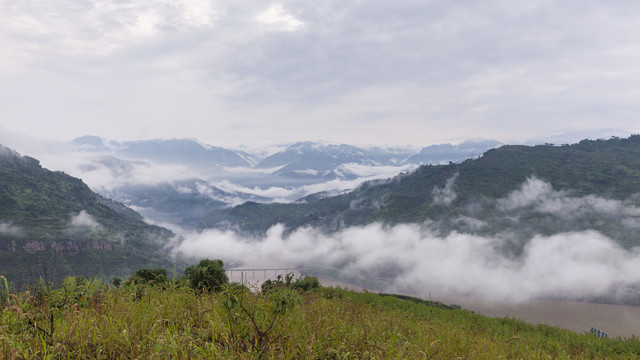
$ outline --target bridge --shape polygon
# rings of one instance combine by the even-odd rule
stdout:
[[[299,274],[303,274],[306,272],[321,269],[303,268],[288,268],[239,268],[225,269],[225,272],[230,280],[234,279],[234,275],[240,277],[240,283],[244,283],[244,281],[250,279],[250,278],[255,279],[265,280],[273,275],[273,279],[277,278],[278,275],[285,276],[289,273]]]
[[[363,274],[357,274],[346,272],[343,270],[335,268],[317,267],[312,268],[308,267],[288,267],[266,268],[259,268],[226,268],[225,272],[230,282],[237,282],[244,284],[252,282],[260,284],[268,279],[276,280],[279,275],[283,278],[289,273],[294,273],[295,278],[306,275],[317,276],[323,277],[322,273],[328,278],[338,278],[342,277],[345,280],[337,280],[351,283],[371,289],[379,289],[380,293],[385,286],[393,282],[394,278],[379,277]],[[341,275],[336,277],[337,273]]]

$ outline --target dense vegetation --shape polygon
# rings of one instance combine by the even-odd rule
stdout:
[[[332,231],[351,226],[380,222],[388,224],[433,222],[438,224],[438,230],[447,233],[453,230],[491,235],[510,230],[519,237],[515,243],[520,245],[534,234],[548,234],[556,232],[590,229],[601,231],[628,247],[640,245],[634,231],[628,231],[615,215],[597,223],[591,216],[568,220],[532,210],[521,214],[505,213],[496,202],[506,197],[529,179],[539,179],[551,185],[555,191],[565,191],[568,196],[579,197],[594,196],[621,201],[634,206],[639,205],[640,181],[640,134],[625,139],[615,138],[607,140],[584,140],[574,145],[506,146],[490,150],[479,158],[446,165],[424,166],[409,174],[403,174],[385,181],[369,181],[349,193],[305,203],[285,204],[259,204],[250,202],[228,209],[213,211],[201,222],[209,227],[231,227],[254,233],[262,233],[271,226],[281,223],[292,229],[308,225]],[[464,217],[480,220],[489,225],[478,229],[457,221]],[[506,219],[516,215],[525,221],[514,223]],[[448,195],[446,191],[455,196],[442,202],[443,196]]]
[[[134,269],[144,266],[172,267],[162,249],[171,233],[165,229],[145,223],[140,215],[122,204],[104,198],[90,190],[81,180],[60,172],[53,172],[43,168],[36,159],[20,155],[7,148],[0,146],[0,272],[16,283],[23,283],[43,276],[48,277],[71,275],[128,276]],[[75,224],[73,218],[79,219]]]
[[[290,286],[276,286],[261,292],[252,292],[240,284],[223,285],[218,293],[197,291],[181,280],[165,280],[161,283],[128,282],[126,286],[115,289],[96,281],[80,277],[66,279],[59,289],[53,290],[44,286],[36,287],[32,292],[10,293],[8,287],[0,298],[0,358],[13,359],[170,359],[457,359],[632,359],[640,356],[640,342],[636,339],[601,339],[589,334],[579,334],[544,325],[533,326],[510,318],[495,319],[414,298],[351,292],[342,289],[313,287],[310,291],[295,290]]]

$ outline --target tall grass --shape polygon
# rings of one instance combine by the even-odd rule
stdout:
[[[407,299],[328,288],[297,294],[276,292],[257,294],[237,288],[217,293],[199,293],[174,283],[163,287],[137,284],[113,290],[101,284],[79,284],[68,281],[66,286],[39,296],[26,292],[8,295],[7,303],[0,307],[0,358],[5,359],[342,359],[632,359],[640,357],[640,342],[636,339],[598,339],[588,334],[579,334],[549,326],[533,326],[510,318],[496,319]]]
[[[3,280],[3,284],[0,284],[0,306],[5,306],[8,302],[8,296],[10,292],[8,282],[6,278],[4,276],[0,275],[0,279]]]

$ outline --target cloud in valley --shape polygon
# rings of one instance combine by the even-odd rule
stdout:
[[[605,198],[594,195],[574,196],[570,192],[553,189],[550,184],[534,177],[529,179],[518,189],[509,194],[506,198],[497,201],[498,208],[507,213],[513,213],[519,210],[528,209],[566,219],[573,219],[593,215],[600,219],[619,219],[631,227],[636,227],[640,218],[640,207],[636,205],[637,198],[629,199],[625,201]]]
[[[433,200],[435,204],[445,205],[449,205],[455,200],[457,196],[453,188],[454,182],[458,175],[456,175],[446,181],[444,188],[434,188],[432,192]]]
[[[80,178],[94,190],[103,194],[107,194],[124,186],[146,185],[150,186],[165,183],[171,183],[191,179],[200,176],[185,165],[175,164],[160,164],[150,161],[132,160],[116,157],[108,153],[90,153],[74,151],[61,145],[56,149],[50,152],[39,154],[38,157],[44,167],[61,171]]]
[[[400,173],[413,170],[418,166],[414,164],[412,164],[401,166],[385,166],[367,165],[355,163],[346,163],[337,167],[336,172],[344,177],[355,176],[362,178],[386,178],[393,177]]]
[[[83,210],[76,215],[71,216],[69,223],[69,227],[73,229],[81,229],[100,230],[104,228],[100,223],[95,220],[96,219],[84,210]]]
[[[415,169],[416,165],[400,166],[396,167],[392,166],[369,166],[350,163],[338,166],[336,172],[340,175],[350,175],[358,177],[351,179],[343,179],[339,178],[306,185],[292,186],[243,186],[232,182],[228,180],[212,180],[211,184],[223,190],[231,193],[236,192],[250,194],[272,198],[274,202],[281,202],[285,203],[294,201],[311,194],[325,192],[333,194],[347,190],[353,189],[366,181],[384,178],[395,177],[398,173]],[[270,175],[262,173],[262,182]],[[251,169],[247,169],[247,173],[252,173]]]
[[[408,224],[389,226],[376,223],[367,226],[346,228],[334,233],[306,227],[287,232],[283,225],[275,225],[262,237],[247,237],[234,231],[208,230],[199,233],[180,231],[185,239],[174,248],[174,254],[200,258],[204,257],[219,258],[236,266],[276,268],[291,267],[333,269],[371,281],[385,290],[422,295],[429,293],[445,296],[467,295],[481,299],[520,301],[535,298],[581,298],[599,296],[624,296],[629,289],[640,287],[640,275],[635,269],[640,268],[640,247],[627,247],[598,231],[593,219],[606,224],[603,229],[614,229],[617,235],[630,232],[640,223],[640,212],[632,199],[622,201],[593,196],[573,196],[571,191],[554,190],[551,185],[537,178],[530,178],[506,197],[495,201],[495,206],[482,203],[470,207],[470,212],[448,220],[456,226],[453,231],[445,222],[428,221],[423,224]],[[525,210],[546,213],[556,221],[572,225],[541,236],[530,224],[521,224],[520,217],[527,216]],[[434,195],[444,207],[455,197],[453,176],[444,188],[434,190]],[[508,229],[496,233],[488,232],[507,217],[511,217]],[[492,217],[481,219],[472,215],[494,211]],[[514,245],[520,249],[514,253]]]
[[[201,233],[187,235],[183,242],[175,248],[175,253],[197,258],[222,258],[226,263],[254,268],[277,268],[290,267],[336,269],[368,279],[386,279],[384,291],[396,291],[425,295],[429,292],[440,296],[467,295],[483,299],[521,301],[533,298],[578,297],[616,294],[617,289],[640,284],[640,275],[635,271],[640,265],[640,249],[625,250],[610,239],[594,231],[583,231],[535,237],[529,241],[521,257],[513,258],[500,251],[501,239],[454,232],[444,237],[437,236],[429,227],[414,225],[383,226],[378,223],[369,226],[349,228],[334,234],[327,234],[311,228],[301,228],[286,236],[282,225],[272,227],[264,238],[247,238],[231,231],[208,230]]]
[[[11,222],[0,222],[0,235],[11,236],[19,236],[23,235],[24,231],[20,227],[15,225]]]

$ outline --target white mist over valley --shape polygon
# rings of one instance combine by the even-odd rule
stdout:
[[[624,245],[590,226],[590,223],[607,223],[607,228],[618,228],[620,234],[631,234],[640,229],[640,202],[638,198],[616,199],[593,195],[577,196],[569,189],[557,190],[541,179],[531,177],[505,197],[467,205],[453,218],[423,223],[388,225],[378,222],[360,226],[343,227],[334,232],[311,226],[289,229],[283,224],[274,225],[261,235],[230,228],[208,228],[202,218],[208,213],[242,204],[248,201],[260,203],[304,203],[348,192],[373,178],[391,182],[400,173],[410,173],[423,164],[444,164],[476,158],[489,149],[500,146],[498,141],[478,140],[455,145],[445,144],[422,147],[364,147],[307,142],[250,152],[216,147],[189,139],[118,142],[96,137],[83,137],[67,143],[48,146],[38,154],[46,166],[79,177],[102,195],[122,202],[145,216],[149,222],[171,228],[176,235],[167,250],[174,256],[190,259],[219,258],[230,266],[249,268],[294,268],[337,277],[377,291],[454,296],[500,301],[519,302],[535,299],[625,299],[640,289],[640,278],[633,269],[640,267],[640,249]],[[432,197],[435,205],[448,207],[458,196],[453,188],[458,178],[455,174],[442,186],[422,190]],[[70,219],[70,226],[99,230],[102,226],[84,211]],[[531,212],[544,219],[542,231],[528,223]],[[23,230],[10,223],[1,223],[3,233],[18,233]],[[354,200],[352,208],[361,206]]]
[[[39,155],[45,165],[80,178],[102,195],[120,201],[146,216],[148,221],[171,228],[177,236],[168,249],[173,255],[190,259],[221,258],[230,266],[256,268],[297,268],[340,277],[378,291],[465,297],[480,299],[521,302],[532,299],[561,299],[624,298],[640,288],[640,279],[632,269],[640,267],[640,248],[622,246],[619,242],[583,224],[591,220],[608,222],[628,233],[640,229],[640,204],[637,199],[618,200],[594,195],[576,196],[569,190],[556,190],[544,180],[530,178],[507,196],[490,202],[466,206],[467,210],[446,222],[430,221],[419,224],[385,225],[381,223],[349,227],[332,232],[310,226],[289,230],[282,223],[272,227],[263,235],[251,234],[235,229],[201,229],[200,218],[209,212],[234,206],[250,201],[261,203],[306,203],[305,197],[324,198],[347,192],[372,179],[390,179],[401,173],[410,173],[423,164],[442,164],[475,158],[500,143],[488,140],[414,148],[388,147],[361,148],[323,143],[302,143],[272,148],[271,152],[257,150],[252,153],[215,147],[192,140],[158,140],[121,143],[95,137],[83,137],[69,143],[56,145]],[[543,234],[527,227],[527,211],[533,211],[565,225]],[[453,189],[456,179],[453,175],[442,188],[423,189],[441,206],[448,206],[458,196]],[[102,226],[84,211],[70,219],[71,226],[98,229]],[[495,233],[484,231],[496,226],[482,214],[497,212],[496,217],[510,225]],[[4,233],[22,231],[10,223],[2,223]]]
[[[393,177],[400,173],[410,171],[422,164],[441,164],[479,156],[485,151],[502,143],[492,140],[474,140],[455,145],[443,144],[419,148],[407,146],[365,147],[317,142],[306,142],[256,149],[251,152],[212,146],[193,139],[177,139],[119,142],[87,135],[68,143],[53,145],[47,149],[37,151],[38,158],[49,168],[59,170],[82,179],[93,189],[104,196],[127,204],[154,221],[168,221],[189,227],[195,224],[180,218],[180,214],[194,210],[184,207],[196,204],[209,210],[236,205],[249,201],[264,203],[304,201],[303,198],[310,195],[329,196],[353,189],[363,182],[369,180]]]
[[[640,248],[625,249],[619,243],[596,231],[585,229],[556,233],[549,235],[534,234],[525,239],[521,254],[512,255],[504,249],[515,240],[519,219],[516,210],[531,206],[546,214],[569,222],[581,217],[616,218],[622,227],[634,232],[640,228],[640,209],[638,202],[627,202],[591,196],[577,197],[551,189],[550,185],[540,180],[531,179],[507,197],[496,201],[496,205],[512,217],[514,225],[510,231],[493,236],[485,236],[457,230],[444,235],[440,224],[432,223],[386,226],[378,223],[344,229],[336,233],[328,233],[307,226],[288,233],[283,225],[274,226],[262,237],[250,237],[237,232],[212,229],[196,232],[177,229],[183,238],[173,249],[174,254],[196,258],[217,256],[236,266],[252,268],[293,268],[315,270],[333,270],[377,291],[444,296],[463,296],[477,299],[519,302],[534,299],[586,299],[600,297],[624,298],[640,288],[640,277],[634,269],[640,268]],[[464,223],[474,229],[489,226],[484,220],[461,216],[454,222]]]

